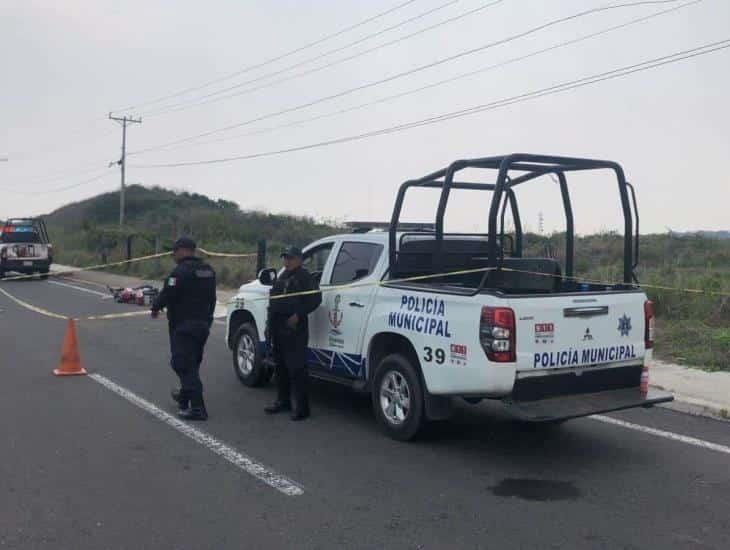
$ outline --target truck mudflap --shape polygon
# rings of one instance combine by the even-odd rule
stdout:
[[[638,387],[633,387],[599,392],[567,395],[536,400],[522,401],[503,400],[509,412],[520,419],[529,422],[548,422],[571,419],[596,414],[638,407],[650,407],[656,404],[669,402],[674,399],[673,394],[663,391],[651,389],[646,393],[641,393]]]

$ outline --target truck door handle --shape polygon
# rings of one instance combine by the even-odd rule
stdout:
[[[573,317],[592,317],[596,316],[607,315],[609,311],[608,306],[587,306],[589,307],[584,307],[564,308],[564,317],[568,318]]]
[[[365,306],[364,304],[357,302],[350,302],[348,305],[351,307],[364,308]]]

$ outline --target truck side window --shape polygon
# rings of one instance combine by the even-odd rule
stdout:
[[[303,258],[303,265],[312,275],[319,283],[333,246],[333,243],[326,243],[304,253]]]
[[[372,272],[380,257],[383,249],[383,245],[373,243],[353,242],[344,242],[341,247],[336,260],[331,279],[331,284],[342,284],[352,282],[367,276]]]

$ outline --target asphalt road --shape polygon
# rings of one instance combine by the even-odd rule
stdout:
[[[246,389],[235,379],[221,324],[214,325],[202,370],[211,420],[195,425],[214,441],[206,446],[89,377],[52,377],[58,359],[65,323],[24,309],[0,294],[0,548],[141,549],[274,548],[728,548],[730,537],[730,453],[635,429],[585,418],[552,428],[523,425],[505,416],[497,404],[463,405],[454,419],[431,428],[421,440],[408,444],[391,441],[379,433],[367,398],[324,383],[313,383],[313,417],[302,424],[264,415],[262,408],[273,399],[274,389]],[[79,323],[78,330],[83,366],[174,415],[168,393],[175,381],[167,363],[166,323],[144,317]],[[101,299],[99,295],[42,281],[0,282],[0,287],[23,300],[58,313],[75,316],[136,310]],[[730,423],[653,408],[611,415],[627,422],[730,447]],[[282,493],[210,449],[221,443],[293,482],[304,491],[296,497]]]

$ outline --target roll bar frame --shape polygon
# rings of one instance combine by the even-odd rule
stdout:
[[[522,257],[523,232],[514,188],[537,178],[551,174],[557,177],[566,219],[566,242],[565,275],[571,278],[574,274],[574,247],[575,233],[573,212],[566,173],[593,170],[612,170],[616,176],[624,220],[624,259],[623,278],[625,285],[637,281],[635,270],[639,261],[639,219],[634,187],[626,181],[622,167],[614,161],[569,157],[516,153],[510,155],[460,160],[455,161],[447,167],[420,178],[404,182],[398,190],[389,228],[389,271],[392,275],[397,264],[397,233],[406,193],[410,188],[435,188],[441,190],[435,218],[435,236],[434,269],[439,269],[443,264],[444,216],[452,189],[493,191],[488,217],[488,244],[487,267],[500,268],[503,259],[498,250],[498,221],[503,233],[505,209],[509,203],[515,225],[515,257]],[[454,177],[459,172],[468,168],[492,169],[497,172],[496,183],[483,183],[455,181]]]

